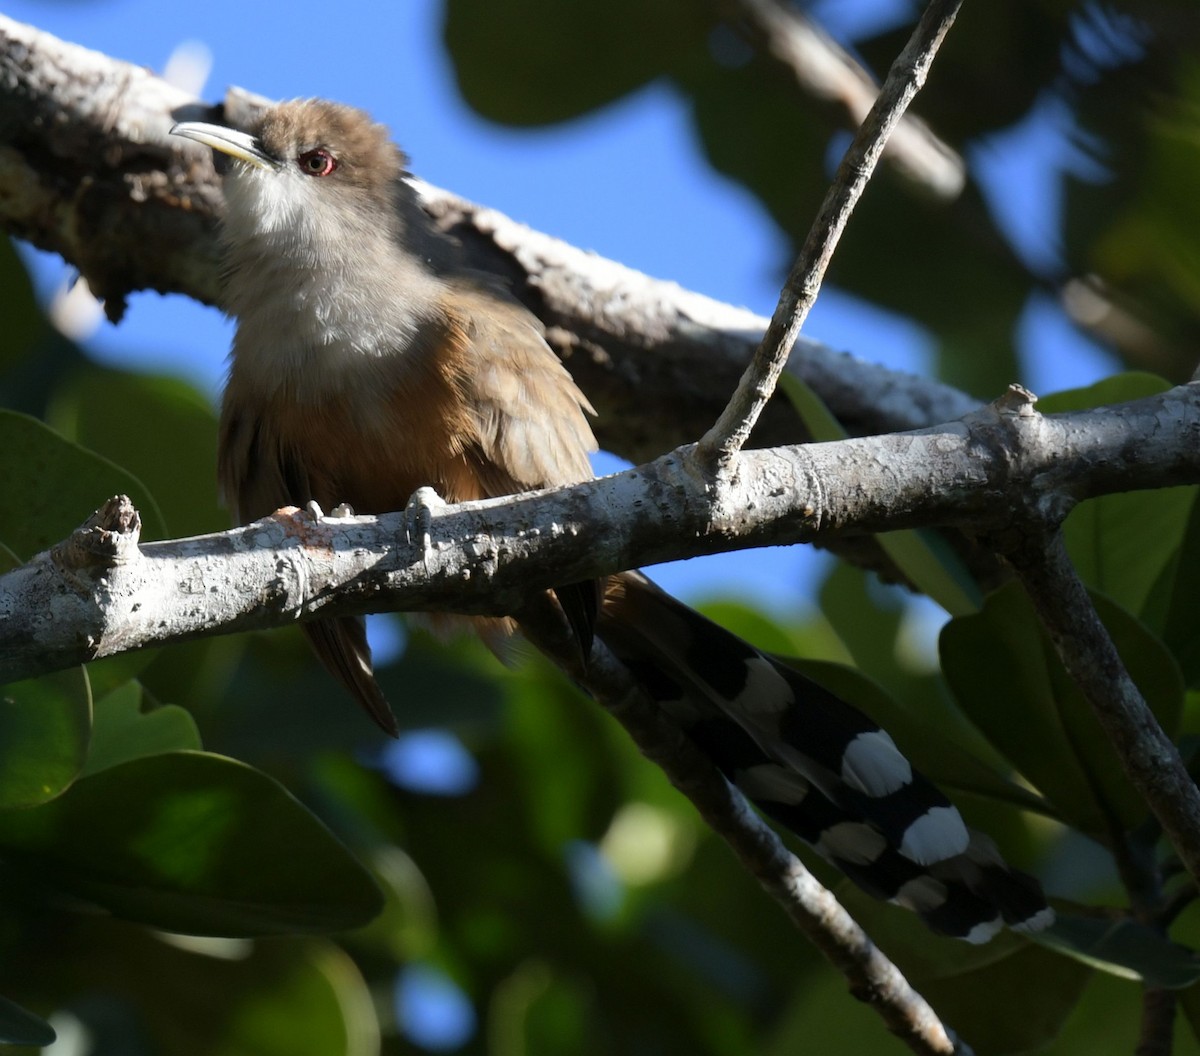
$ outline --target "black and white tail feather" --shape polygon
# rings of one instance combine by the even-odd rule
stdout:
[[[596,629],[668,715],[679,724],[736,787],[767,815],[796,834],[867,893],[915,911],[933,931],[977,944],[988,940],[1003,926],[1030,933],[1048,926],[1055,918],[1035,878],[1007,866],[991,839],[969,829],[945,795],[911,766],[886,733],[860,712],[787,665],[772,659],[657,589],[639,572],[619,576]],[[742,665],[729,662],[740,653]]]

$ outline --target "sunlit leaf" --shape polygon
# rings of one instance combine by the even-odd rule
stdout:
[[[722,599],[696,606],[705,616],[763,651],[784,654],[801,652],[805,655],[819,654],[824,650],[813,640],[822,636],[828,640],[823,647],[840,651],[839,644],[825,628],[806,625],[798,627],[785,627],[761,610],[742,601]]]

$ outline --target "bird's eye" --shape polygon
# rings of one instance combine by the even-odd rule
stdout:
[[[337,167],[337,161],[331,153],[325,148],[316,148],[305,152],[298,157],[297,162],[301,172],[307,175],[321,177],[331,174]]]

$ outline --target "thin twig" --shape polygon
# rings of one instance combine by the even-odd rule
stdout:
[[[1129,675],[1068,556],[1060,534],[1050,539],[1036,540],[1009,555],[1065,667],[1083,693],[1109,737],[1125,773],[1147,803],[1191,876],[1200,882],[1200,794],[1176,748],[1161,727]]]
[[[598,642],[580,679],[588,691],[620,722],[645,756],[664,771],[674,786],[691,801],[707,824],[724,839],[741,862],[783,908],[793,922],[847,980],[853,994],[871,1006],[882,1017],[888,1028],[918,1054],[970,1056],[972,1050],[943,1025],[935,1012],[835,899],[815,878],[698,749],[647,700],[625,667]]]
[[[815,299],[844,228],[881,155],[888,137],[923,84],[938,49],[954,20],[962,0],[931,0],[909,41],[892,66],[876,100],[842,160],[834,180],[784,286],[769,327],[729,404],[699,444],[698,454],[706,463],[723,465],[743,447],[772,393]]]

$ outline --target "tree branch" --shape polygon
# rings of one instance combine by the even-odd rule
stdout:
[[[211,634],[275,626],[311,617],[385,610],[476,612],[510,612],[530,590],[588,579],[643,564],[747,547],[818,540],[925,525],[954,525],[1003,540],[1029,523],[1057,522],[1079,499],[1112,492],[1200,482],[1200,385],[1189,385],[1119,407],[1052,416],[1038,415],[1028,403],[1005,400],[957,422],[921,431],[738,454],[731,477],[712,481],[689,446],[628,472],[567,488],[432,510],[430,550],[405,543],[406,515],[322,519],[282,514],[224,533],[127,549],[118,560],[89,561],[101,531],[88,525],[70,551],[55,548],[0,579],[0,680],[10,681],[126,650]],[[112,511],[103,530],[129,534],[130,524],[112,523]]]
[[[1052,536],[1031,536],[1025,545],[1010,551],[1008,555],[1047,630],[1066,669],[1092,707],[1105,730],[1130,781],[1146,801],[1192,878],[1200,881],[1200,792],[1170,738],[1166,735],[1128,673],[1083,584],[1070,561],[1060,534],[1056,530]]]
[[[775,388],[813,304],[846,224],[872,175],[890,135],[922,86],[938,49],[956,16],[962,0],[931,0],[907,44],[893,64],[883,86],[845,154],[785,284],[767,331],[731,400],[709,432],[700,441],[701,454],[722,467],[747,441]]]

